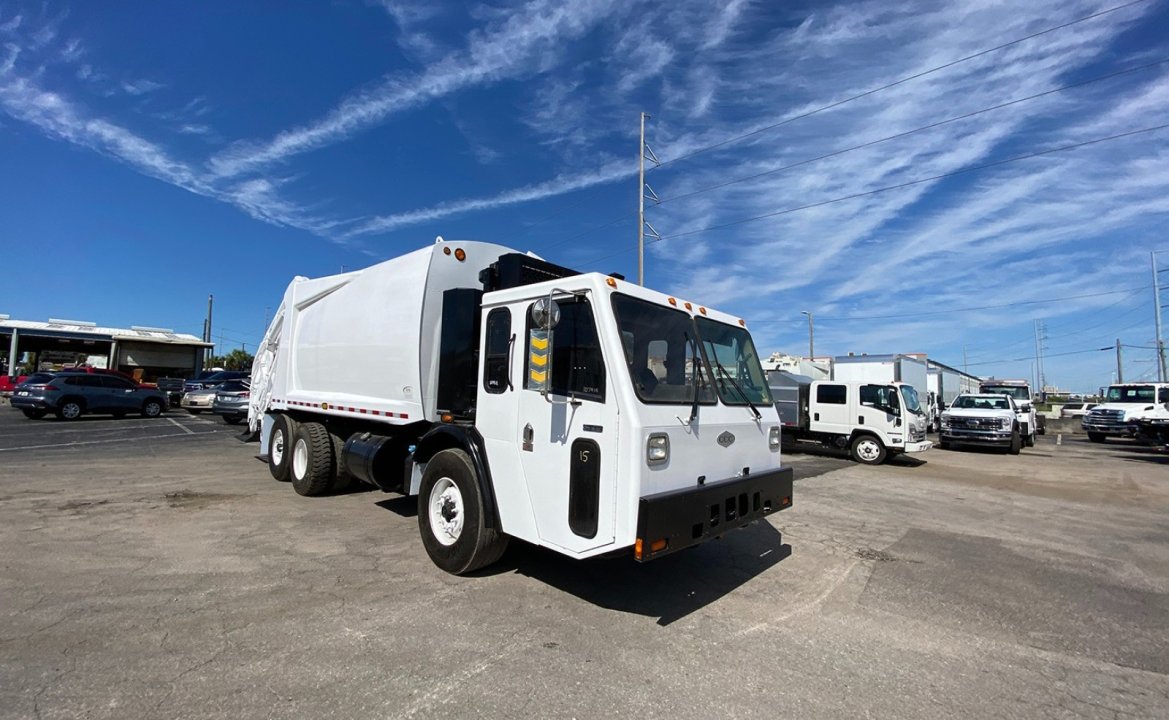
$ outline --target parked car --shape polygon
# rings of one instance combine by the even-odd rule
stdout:
[[[188,380],[184,383],[184,392],[189,393],[195,391],[212,388],[228,380],[248,379],[250,376],[250,371],[205,371],[199,373],[195,378]]]
[[[170,402],[172,406],[176,406],[180,405],[183,394],[186,380],[183,378],[162,377],[158,379],[156,384],[160,391],[167,393]]]
[[[111,413],[117,418],[136,412],[147,418],[159,417],[168,407],[167,396],[156,389],[140,387],[130,380],[111,374],[67,372],[62,371],[38,378],[34,375],[36,382],[26,382],[16,389],[11,400],[12,407],[21,410],[27,418],[38,419],[53,411],[62,420],[72,420],[89,413]]]
[[[1088,403],[1074,402],[1063,405],[1060,411],[1060,418],[1073,418],[1086,416],[1087,412],[1096,406],[1098,403]]]
[[[212,408],[214,413],[223,417],[227,424],[238,424],[247,418],[250,399],[250,382],[243,380],[230,380],[216,387]]]
[[[184,393],[180,402],[180,406],[192,414],[199,414],[205,411],[211,410],[213,405],[218,386],[213,386],[206,389],[189,390]]]
[[[0,396],[7,397],[11,396],[16,387],[27,380],[27,376],[17,376],[14,380],[7,375],[0,375]]]
[[[955,444],[970,444],[996,446],[1001,447],[1011,454],[1018,455],[1022,446],[1022,439],[1017,415],[1018,409],[1012,396],[1005,394],[964,394],[956,397],[949,407],[941,416],[939,447],[945,449]]]
[[[151,383],[141,382],[137,380],[129,374],[115,369],[98,368],[86,366],[77,366],[79,367],[65,368],[62,372],[71,372],[112,375],[123,378],[131,382],[140,387],[147,388],[156,388],[157,384]]]

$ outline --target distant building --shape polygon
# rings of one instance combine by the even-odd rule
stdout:
[[[192,335],[177,333],[170,329],[136,326],[127,329],[98,326],[94,323],[68,320],[29,321],[12,319],[6,315],[0,315],[0,356],[9,376],[17,376],[22,363],[38,369],[45,364],[64,365],[82,364],[115,369],[145,380],[163,376],[191,376],[201,367],[205,349],[213,346]]]

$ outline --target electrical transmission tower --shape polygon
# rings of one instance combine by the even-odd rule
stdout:
[[[1037,391],[1041,396],[1045,391],[1046,384],[1045,375],[1043,367],[1043,353],[1046,348],[1046,342],[1048,338],[1045,323],[1038,319],[1034,321],[1035,325],[1036,361],[1036,371]]]
[[[660,203],[660,199],[645,181],[645,161],[650,160],[655,166],[660,166],[660,162],[645,140],[645,124],[650,115],[642,111],[640,118],[639,184],[638,231],[638,284],[644,287],[644,257],[645,237],[647,233],[657,240],[661,240],[661,236],[657,232],[645,219],[645,200],[650,198],[655,204]]]

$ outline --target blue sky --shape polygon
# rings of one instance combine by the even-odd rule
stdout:
[[[573,267],[635,276],[638,113],[651,112],[647,135],[662,164],[647,177],[662,201],[646,214],[663,239],[647,248],[647,285],[746,317],[761,350],[806,351],[806,309],[815,314],[817,354],[922,352],[980,375],[1032,376],[1036,320],[1045,323],[1046,380],[1072,390],[1089,390],[1111,381],[1116,353],[1094,349],[1125,342],[1125,379],[1155,377],[1151,250],[1169,250],[1169,129],[1148,130],[1169,122],[1169,7],[1163,0],[1127,3],[1068,1],[967,2],[553,1],[481,4],[340,0],[297,4],[160,2],[6,3],[0,7],[0,233],[6,271],[0,284],[0,311],[21,319],[72,318],[112,325],[152,325],[199,334],[208,293],[216,295],[215,335],[254,348],[289,279],[354,269],[428,244],[437,236],[499,242]],[[1066,23],[1059,28],[854,99],[857,95]]]

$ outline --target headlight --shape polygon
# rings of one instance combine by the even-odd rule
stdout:
[[[768,443],[769,441],[769,447],[772,451],[779,449],[781,444],[781,430],[780,426],[774,426],[769,429]]]
[[[653,466],[665,464],[668,460],[669,456],[669,437],[664,433],[656,433],[649,436],[646,448],[646,460],[648,465]]]
[[[945,428],[949,428],[951,425],[951,419],[948,415],[942,414],[940,421],[941,427]]]
[[[1002,417],[1000,420],[1000,427],[1003,429],[1010,429],[1013,424],[1013,418],[1006,417]]]

